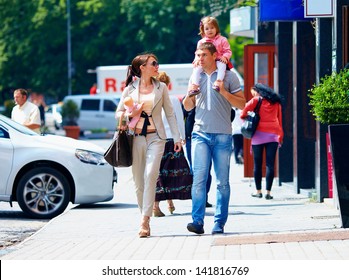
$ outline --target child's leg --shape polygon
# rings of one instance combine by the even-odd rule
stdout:
[[[191,78],[192,88],[188,93],[189,96],[194,96],[201,93],[199,88],[200,76],[200,75],[203,70],[201,66],[197,66],[193,68],[193,72]]]
[[[216,63],[216,64],[218,71],[217,76],[217,80],[219,80],[223,81],[224,78],[227,65],[226,64],[222,62],[217,60]]]
[[[197,85],[199,87],[200,78],[200,74],[201,74],[203,70],[201,66],[197,66],[193,68],[192,79],[192,83],[193,85]]]

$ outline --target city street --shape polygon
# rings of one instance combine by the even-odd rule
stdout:
[[[205,235],[196,235],[187,231],[186,226],[191,220],[191,200],[174,201],[176,209],[173,215],[169,214],[165,201],[159,204],[166,216],[151,219],[151,238],[140,239],[137,234],[141,217],[137,206],[132,177],[131,168],[118,168],[118,182],[115,187],[115,196],[112,201],[90,205],[76,206],[54,219],[41,230],[25,241],[7,249],[7,253],[1,259],[33,260],[40,259],[54,260],[63,259],[67,260],[82,259],[129,259],[133,260],[148,259],[159,259],[163,260],[174,259],[333,259],[349,259],[347,231],[340,229],[341,225],[337,209],[333,205],[312,202],[306,195],[293,193],[292,188],[286,186],[278,187],[276,181],[273,188],[274,200],[268,200],[250,197],[254,190],[252,181],[243,177],[243,166],[235,164],[232,159],[231,166],[231,196],[228,221],[225,227],[225,235],[221,236],[211,235],[215,208],[207,208],[205,222]],[[304,242],[281,243],[285,235],[291,238],[305,236]],[[215,176],[209,195],[209,202],[215,204]],[[90,140],[106,148],[112,140]],[[267,241],[274,233],[279,239],[275,241]],[[318,242],[316,238],[318,233],[326,234]]]
[[[33,234],[42,228],[50,220],[40,220],[30,219],[26,216],[24,214],[19,207],[17,202],[13,202],[13,207],[11,207],[9,203],[5,202],[0,202],[0,221],[1,225],[0,232],[0,256],[7,253],[7,248],[16,244],[17,244]]]
[[[119,269],[150,269],[155,266],[164,271],[168,268],[177,273],[179,268],[185,268],[185,276],[162,275],[162,279],[201,279],[203,274],[212,279],[227,279],[226,275],[206,274],[217,269],[230,273],[237,265],[244,271],[249,271],[250,279],[258,279],[265,274],[270,279],[277,279],[287,271],[288,277],[331,277],[333,270],[343,274],[346,266],[342,263],[349,259],[349,243],[347,230],[340,229],[340,222],[338,211],[330,204],[312,202],[308,197],[301,194],[294,194],[291,187],[273,185],[274,200],[270,201],[263,199],[253,198],[249,195],[254,191],[252,182],[243,176],[243,167],[231,161],[231,197],[228,222],[225,226],[225,235],[211,235],[213,220],[214,208],[207,208],[205,223],[205,235],[196,235],[188,232],[186,226],[191,220],[191,201],[174,201],[176,209],[173,215],[169,214],[165,201],[159,204],[166,216],[151,219],[151,237],[142,239],[137,236],[140,219],[140,214],[136,204],[131,168],[118,168],[118,182],[115,187],[115,196],[112,201],[98,204],[76,206],[50,221],[39,231],[23,242],[7,248],[6,253],[0,256],[4,266],[4,275],[37,279],[37,275],[24,273],[23,270],[15,270],[16,266],[45,271],[45,275],[59,266],[63,268],[55,273],[57,279],[64,277],[73,278],[96,279],[111,276],[100,272],[110,268],[119,273]],[[214,179],[208,201],[215,204],[215,181]],[[110,140],[91,140],[105,148],[110,144]],[[273,262],[262,262],[259,260],[293,260],[293,262],[279,262],[276,267]],[[144,279],[144,274],[134,275],[129,279]],[[319,265],[318,260],[327,260],[326,265]],[[42,260],[52,261],[42,267]],[[320,239],[315,238],[321,234],[325,236]],[[305,237],[302,242],[299,237]]]
[[[134,280],[259,279],[278,280],[282,277],[293,279],[331,278],[346,275],[349,256],[348,179],[345,158],[349,157],[349,147],[345,140],[349,135],[349,36],[349,0],[276,0],[130,1],[63,0],[59,1],[11,1],[0,9],[3,21],[0,31],[1,50],[0,117],[0,279],[50,280],[73,279],[95,280],[112,279]],[[166,93],[184,100],[186,110],[194,106],[196,114],[195,130],[206,132],[217,150],[211,171],[212,181],[206,204],[204,218],[196,228],[198,198],[206,187],[200,176],[200,161],[207,162],[206,153],[198,155],[200,145],[195,151],[193,200],[173,200],[174,207],[169,208],[166,201],[159,202],[164,217],[150,217],[149,228],[145,226],[145,213],[138,208],[137,199],[152,207],[152,196],[136,194],[132,167],[114,168],[103,161],[103,150],[89,142],[108,150],[114,134],[117,107],[129,111],[128,120],[135,120],[141,111],[143,120],[135,126],[135,141],[141,143],[161,134],[159,111],[164,109],[172,127],[170,107]],[[243,119],[254,110],[257,116],[257,133],[248,138],[241,127],[231,132],[244,134],[233,146],[244,148],[240,159],[234,159],[218,149],[223,139],[218,133],[230,131],[225,115],[232,106],[244,111],[235,114]],[[224,166],[230,166],[229,185],[214,174],[224,173]],[[44,135],[36,135],[7,120],[2,114]],[[169,77],[166,90],[158,81],[163,70]],[[142,151],[134,148],[133,169],[138,170],[136,154],[142,157]],[[131,106],[123,106],[127,94],[133,99]],[[156,133],[146,137],[138,131],[141,126],[149,133]],[[228,215],[224,225],[219,223],[219,217]],[[230,198],[217,191],[217,184]],[[75,134],[70,134],[68,126],[74,126]],[[200,212],[204,211],[205,196],[202,201]],[[222,200],[227,209],[220,211]],[[260,186],[260,168],[264,177]],[[277,161],[269,164],[274,155]],[[72,204],[71,199],[81,204]]]

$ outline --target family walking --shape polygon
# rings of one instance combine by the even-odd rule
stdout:
[[[207,204],[207,187],[212,165],[217,184],[214,217],[214,224],[211,234],[223,234],[227,220],[230,196],[230,187],[229,178],[233,139],[231,117],[232,108],[242,109],[241,118],[245,117],[248,110],[253,110],[254,101],[252,100],[247,104],[238,78],[234,72],[228,71],[231,52],[228,41],[220,35],[218,23],[214,17],[204,17],[200,24],[200,33],[202,37],[195,52],[194,71],[190,79],[187,92],[182,102],[185,112],[195,112],[195,119],[190,138],[190,151],[189,166],[182,149],[187,137],[184,132],[183,115],[179,113],[178,100],[171,100],[167,85],[170,80],[163,80],[159,74],[159,64],[156,55],[152,53],[144,53],[136,56],[128,68],[126,85],[116,112],[116,118],[126,117],[133,134],[133,152],[132,170],[138,206],[141,214],[139,238],[151,236],[150,221],[151,216],[159,217],[165,215],[160,209],[159,204],[160,200],[167,200],[169,212],[172,214],[175,209],[172,199],[192,199],[191,221],[187,224],[187,231],[197,234],[204,234],[205,215]],[[270,192],[274,174],[272,166],[274,163],[276,150],[283,140],[280,97],[274,93],[264,94],[260,85],[252,89],[264,99],[263,106],[270,106],[261,110],[261,127],[257,129],[256,138],[252,140],[255,163],[255,179],[257,192],[253,197],[261,197],[261,153],[265,147],[269,156],[267,163],[267,190],[266,199],[272,199]],[[266,118],[278,118],[273,128],[267,130],[262,120]],[[168,158],[181,158],[180,164],[168,166]],[[262,113],[271,109],[273,113]],[[167,181],[166,176],[171,178]]]

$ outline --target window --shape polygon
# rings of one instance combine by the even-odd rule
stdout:
[[[0,127],[0,138],[9,138],[9,133],[4,129]]]
[[[116,110],[116,106],[117,106],[113,101],[109,100],[104,100],[103,111],[115,112]]]
[[[81,105],[81,110],[92,111],[99,111],[100,101],[99,99],[83,99]]]

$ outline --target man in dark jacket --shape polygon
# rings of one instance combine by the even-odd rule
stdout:
[[[191,135],[193,128],[195,120],[195,108],[188,112],[182,106],[185,122],[185,128],[186,146],[185,144],[188,159],[190,166],[190,167],[192,171],[191,151]],[[207,180],[206,187],[207,194],[209,193],[212,179],[211,173],[210,172]],[[206,207],[212,207],[212,204],[207,201],[209,200],[206,200]]]

